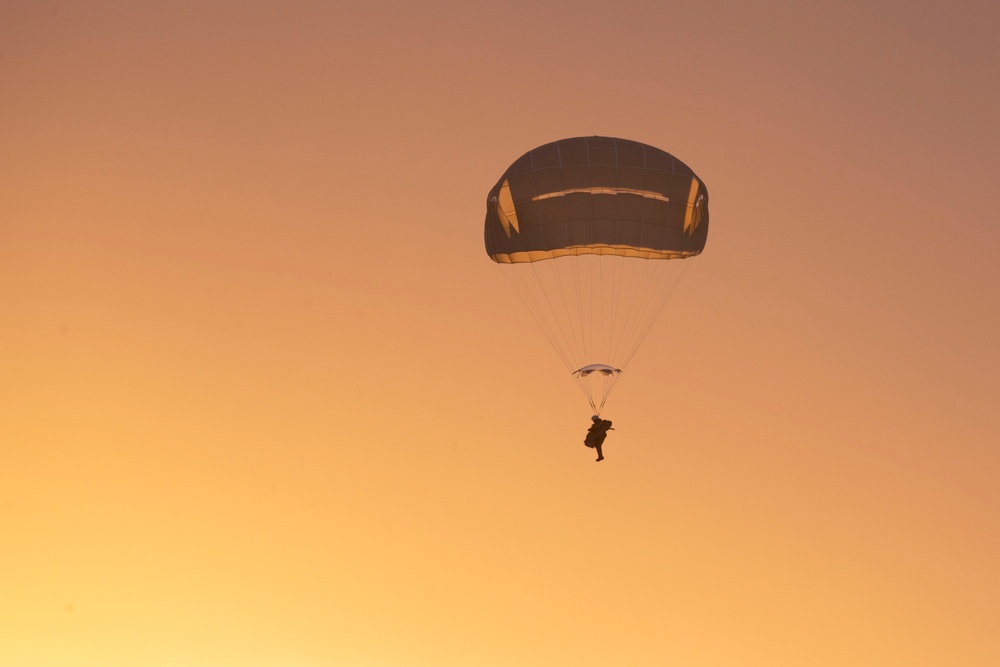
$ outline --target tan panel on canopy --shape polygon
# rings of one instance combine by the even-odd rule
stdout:
[[[697,255],[704,249],[708,228],[708,190],[689,167],[666,152],[638,142],[606,137],[577,137],[547,144],[526,153],[507,169],[487,197],[485,236],[487,254],[498,263],[533,262],[570,255],[614,255],[652,259],[675,259]]]

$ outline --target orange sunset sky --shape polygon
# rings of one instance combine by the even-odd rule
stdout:
[[[1000,4],[993,2],[603,2],[77,2],[0,0],[0,665],[19,667],[206,667],[989,666],[1000,664],[1000,229]],[[542,143],[583,135],[620,136],[663,148],[689,164],[712,194],[709,240],[610,398],[604,414],[616,422],[600,466],[581,442],[591,410],[482,244],[485,195],[513,160]]]

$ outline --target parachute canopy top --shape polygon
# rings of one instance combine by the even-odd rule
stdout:
[[[624,139],[596,136],[571,138],[546,144],[525,153],[508,168],[488,194],[485,227],[485,246],[490,258],[501,264],[532,262],[572,255],[613,255],[651,259],[682,259],[702,253],[707,239],[709,217],[707,188],[689,167],[672,155],[649,145]]]

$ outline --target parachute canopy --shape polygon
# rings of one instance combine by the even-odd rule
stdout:
[[[597,136],[566,139],[546,144],[524,154],[507,169],[487,195],[485,241],[487,253],[507,277],[598,415],[617,381],[665,305],[679,279],[684,262],[670,261],[692,257],[703,251],[708,233],[708,192],[703,182],[684,163],[662,150],[635,141]]]
[[[571,255],[595,254],[658,259],[686,258],[701,253],[706,243],[709,221],[707,188],[688,166],[668,153],[648,145],[628,140],[596,136],[565,139],[547,144],[525,153],[508,168],[488,194],[485,236],[487,254],[498,263],[532,262]]]

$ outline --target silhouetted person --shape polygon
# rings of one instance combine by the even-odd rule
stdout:
[[[592,423],[588,430],[584,443],[587,447],[596,449],[598,454],[597,462],[602,461],[604,458],[602,451],[602,446],[607,436],[607,431],[613,430],[611,420],[603,420],[595,414],[592,418]]]

